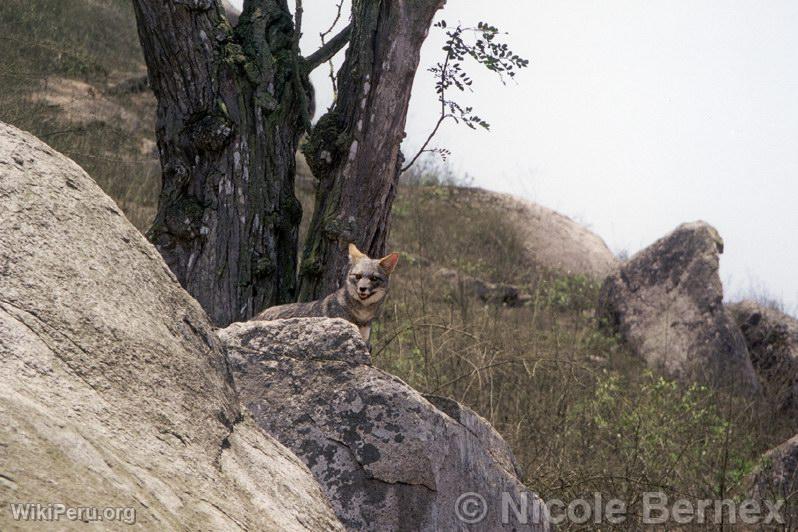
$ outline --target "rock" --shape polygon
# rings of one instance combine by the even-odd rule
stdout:
[[[509,446],[497,431],[483,418],[467,407],[451,399],[424,393],[423,397],[431,403],[438,409],[463,426],[488,450],[493,458],[504,470],[513,472],[519,478],[523,476],[517,464]]]
[[[581,275],[600,280],[609,275],[619,262],[601,238],[590,230],[564,215],[535,203],[520,199],[511,195],[487,191],[477,188],[458,189],[458,201],[465,202],[481,208],[488,207],[499,208],[505,215],[507,220],[517,228],[523,242],[528,267],[548,270],[570,275]]]
[[[765,307],[753,301],[743,301],[728,306],[741,329],[748,348],[753,366],[760,378],[766,395],[781,409],[798,409],[798,320],[777,310]]]
[[[755,470],[748,479],[748,495],[755,500],[776,501],[783,500],[787,501],[782,513],[785,523],[793,525],[783,529],[795,530],[794,526],[798,525],[798,501],[795,496],[798,491],[798,434],[785,443],[765,454],[760,461],[760,465]]]
[[[458,290],[463,291],[469,295],[475,297],[484,303],[489,303],[514,307],[520,307],[531,301],[532,296],[522,292],[518,287],[503,283],[493,283],[447,268],[440,268],[434,271],[434,275],[446,281]]]
[[[598,316],[650,365],[673,377],[704,382],[746,393],[753,393],[759,390],[758,380],[751,364],[743,336],[733,319],[722,303],[723,292],[718,272],[720,254],[723,250],[723,242],[716,230],[702,221],[681,225],[673,232],[637,254],[606,279],[601,289],[598,310]]]
[[[290,451],[260,431],[241,408],[220,343],[201,307],[182,290],[156,251],[80,167],[35,138],[12,127],[0,125],[0,383],[0,530],[17,529],[8,504],[22,502],[73,506],[132,508],[137,528],[151,530],[316,530],[341,529],[325,498],[307,468]],[[62,520],[58,529],[85,529],[85,523]]]
[[[458,519],[455,506],[462,494],[477,493],[485,499],[488,514],[467,530],[501,530],[501,493],[506,492],[519,507],[527,496],[527,525],[518,524],[511,509],[507,530],[547,530],[545,506],[520,483],[512,454],[504,441],[486,421],[456,402],[434,397],[432,403],[398,379],[372,366],[367,348],[353,325],[338,319],[311,318],[234,324],[218,333],[227,348],[233,373],[243,401],[253,414],[259,426],[285,444],[305,461],[327,494],[340,520],[351,530],[466,530],[464,522]],[[478,518],[474,505],[465,508]]]

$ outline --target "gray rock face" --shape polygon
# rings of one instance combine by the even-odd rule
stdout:
[[[10,502],[133,508],[136,528],[151,530],[332,530],[341,528],[310,472],[290,451],[260,431],[240,407],[221,346],[200,306],[181,289],[154,248],[130,225],[117,207],[75,163],[60,155],[40,141],[12,127],[0,123],[0,530],[15,529],[25,524],[13,521]],[[85,523],[62,520],[57,529],[85,529]]]
[[[355,327],[344,321],[315,318],[234,324],[218,333],[227,348],[239,393],[260,427],[289,447],[304,460],[324,489],[341,521],[349,530],[502,530],[502,491],[520,507],[526,497],[526,524],[519,524],[513,509],[509,510],[508,530],[546,530],[544,507],[535,495],[526,491],[521,483],[508,446],[484,419],[453,401],[432,397],[433,404],[397,378],[371,366],[369,354]],[[459,497],[473,491],[485,499],[487,514],[469,527],[459,518],[455,508],[459,498],[465,519],[479,518],[478,507]]]
[[[745,393],[758,392],[759,382],[751,364],[743,336],[733,319],[722,304],[722,286],[718,273],[719,255],[723,250],[723,242],[716,230],[702,221],[681,225],[673,232],[637,254],[606,279],[601,289],[598,315],[652,367],[678,378],[701,381],[721,387],[729,387]]]
[[[742,331],[750,354],[752,363],[762,383],[766,395],[781,409],[798,409],[798,320],[774,309],[764,307],[753,301],[744,301],[728,306]]]
[[[782,514],[786,525],[784,530],[795,530],[798,525],[798,501],[795,496],[798,492],[798,435],[765,454],[760,463],[749,479],[749,496],[757,500],[768,500],[772,501],[783,500],[787,501]]]

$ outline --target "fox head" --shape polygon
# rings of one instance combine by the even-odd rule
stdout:
[[[346,291],[351,298],[365,305],[371,305],[379,303],[387,293],[390,277],[397,264],[399,257],[399,253],[392,253],[380,259],[372,259],[360,252],[354,244],[349,244],[349,256],[350,262],[345,283]]]

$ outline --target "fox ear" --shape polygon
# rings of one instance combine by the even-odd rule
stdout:
[[[382,269],[389,275],[393,272],[398,262],[399,258],[399,253],[392,253],[381,259],[380,258],[379,264]]]
[[[354,263],[362,259],[368,257],[358,249],[354,243],[350,243],[348,247],[349,258],[351,263]]]

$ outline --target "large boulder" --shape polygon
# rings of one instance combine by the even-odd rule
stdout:
[[[183,291],[156,251],[125,218],[118,208],[75,163],[57,153],[39,140],[12,127],[0,124],[0,465],[0,530],[26,527],[13,519],[10,503],[62,504],[68,507],[130,507],[119,516],[146,530],[333,530],[341,527],[307,468],[289,450],[261,432],[241,408],[221,345],[201,307]],[[57,529],[85,529],[85,523],[63,519]]]
[[[501,210],[506,220],[516,228],[523,244],[527,264],[531,267],[569,275],[580,275],[600,280],[604,278],[618,265],[618,261],[601,237],[570,218],[547,207],[506,194],[488,191],[478,188],[458,189],[458,202],[481,208],[495,208]]]
[[[285,444],[305,461],[327,494],[340,520],[351,530],[500,530],[548,530],[544,505],[521,484],[512,454],[504,441],[484,419],[454,401],[433,397],[434,404],[397,378],[372,366],[368,350],[355,327],[343,320],[318,318],[234,324],[218,333],[227,348],[233,373],[243,401],[253,414],[259,426]],[[526,516],[519,523],[512,508],[506,524],[502,523],[502,494],[519,507],[526,501]]]
[[[781,410],[798,409],[798,320],[780,311],[763,306],[753,301],[747,300],[728,306],[743,334],[750,354],[752,363],[762,383],[766,395]]]
[[[758,392],[760,388],[742,334],[730,314],[724,307],[722,285],[718,274],[719,255],[723,250],[723,242],[716,229],[703,222],[683,224],[670,234],[638,253],[605,280],[601,290],[598,311],[599,317],[640,355],[648,365],[673,377],[704,382],[746,393]]]
[[[764,455],[761,459],[759,464],[748,479],[748,495],[755,500],[769,501],[773,502],[784,500],[785,504],[781,512],[785,525],[784,530],[798,530],[798,435],[792,438]]]

